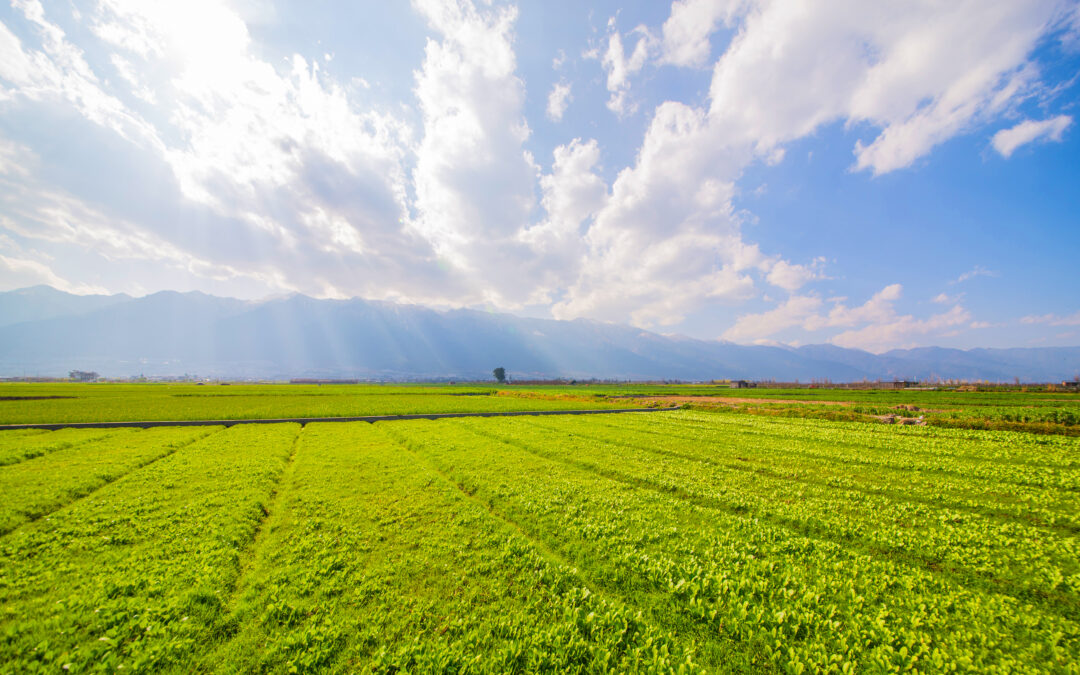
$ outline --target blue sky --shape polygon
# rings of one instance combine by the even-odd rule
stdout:
[[[669,2],[525,3],[469,1],[331,2],[97,0],[85,2],[15,0],[0,11],[0,290],[42,283],[77,293],[191,290],[252,299],[295,292],[502,311],[531,316],[625,322],[660,332],[748,343],[828,343],[876,351],[932,344],[965,347],[1080,345],[1080,296],[1075,264],[1080,250],[1080,3],[1057,0],[923,3],[688,0]]]

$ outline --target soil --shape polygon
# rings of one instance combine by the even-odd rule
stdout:
[[[735,397],[692,396],[653,396],[644,398],[634,397],[639,399],[651,402],[670,403],[716,403],[733,405],[743,403],[766,404],[781,404],[790,403],[795,404],[820,405],[851,406],[851,402],[842,401],[779,399],[745,398]]]
[[[892,415],[877,415],[873,416],[878,419],[883,423],[888,424],[909,425],[926,426],[926,421],[923,416],[915,418]]]

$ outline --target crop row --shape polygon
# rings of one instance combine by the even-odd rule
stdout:
[[[220,429],[220,427],[178,428],[166,427],[141,431],[130,430],[101,439],[55,451],[28,461],[0,467],[0,492],[5,498],[0,504],[0,536],[26,522],[35,519],[68,503],[131,471],[160,458],[183,446]]]
[[[539,421],[477,427],[496,438],[554,458],[700,500],[712,506],[768,519],[812,536],[829,539],[924,566],[940,567],[965,576],[975,575],[1003,591],[1038,601],[1048,599],[1068,617],[1080,617],[1080,556],[1076,538],[1038,531],[1030,525],[991,518],[980,514],[894,498],[888,494],[839,489],[826,481],[818,483],[795,480],[802,468],[794,467],[791,474],[733,470],[715,465],[715,451],[707,444],[674,440],[656,444],[669,450],[665,454],[635,443],[631,434],[624,432],[621,440],[598,440],[590,435],[568,433],[574,422]],[[529,432],[528,427],[545,429],[546,433]]]
[[[677,641],[659,632],[640,615],[595,593],[565,565],[548,557],[514,529],[369,424],[307,426],[259,544],[259,553],[244,581],[232,622],[238,632],[209,659],[222,672],[531,672],[692,671],[690,656]]]
[[[877,430],[872,427],[866,430],[870,438],[864,445],[850,428],[840,439],[800,434],[798,427],[760,423],[751,434],[738,427],[696,420],[692,417],[664,415],[644,423],[634,416],[600,421],[584,428],[567,419],[566,424],[595,438],[641,445],[654,450],[670,450],[703,460],[723,463],[726,468],[779,476],[794,480],[871,493],[888,493],[911,501],[959,508],[1036,524],[1080,530],[1080,491],[1052,485],[1034,485],[1055,474],[1062,481],[1073,482],[1080,470],[985,460],[981,462],[981,471],[963,471],[962,462],[947,455],[933,460],[921,450],[913,452],[902,444],[881,449],[872,446]],[[1039,479],[1017,484],[1020,473]],[[929,438],[926,445],[933,449],[942,439]],[[930,436],[939,430],[923,430]],[[953,445],[967,442],[953,439]],[[817,424],[800,423],[811,428]]]
[[[137,672],[188,671],[200,645],[226,631],[227,603],[238,577],[243,552],[250,544],[299,431],[298,425],[251,425],[212,434],[0,538],[0,660],[6,672],[21,673],[99,670]]]
[[[749,438],[736,427],[695,422],[691,416],[662,416],[643,424],[638,418],[599,420],[587,427],[566,420],[567,427],[597,439],[642,446],[653,450],[691,456],[736,471],[749,471],[785,479],[874,494],[888,494],[907,501],[959,509],[1032,524],[1080,530],[1080,491],[1008,483],[1012,466],[1005,463],[998,464],[999,481],[954,469],[948,456],[931,461],[921,450],[913,455],[901,446],[889,451],[858,444],[850,432],[842,442],[818,437],[801,437],[786,424],[773,429],[773,433],[758,433]],[[1073,470],[1044,468],[1044,472]]]
[[[854,548],[832,538],[809,536],[777,522],[735,509],[717,508],[678,495],[678,488],[657,489],[669,467],[660,456],[651,457],[652,481],[621,479],[612,471],[628,466],[621,452],[609,455],[605,466],[586,467],[566,436],[523,425],[514,431],[514,444],[491,437],[504,427],[484,419],[387,425],[385,431],[447,473],[463,488],[575,563],[602,587],[628,593],[658,624],[700,640],[705,665],[735,671],[772,666],[795,672],[825,672],[974,669],[1007,672],[1076,671],[1078,624],[1043,606],[1010,595],[967,586],[934,571]]]
[[[44,455],[54,451],[72,447],[104,439],[114,438],[133,431],[126,429],[108,430],[98,429],[65,429],[51,432],[39,430],[14,430],[0,432],[0,466],[5,466]]]

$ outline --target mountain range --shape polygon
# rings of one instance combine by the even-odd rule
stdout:
[[[827,345],[793,347],[740,345],[727,342],[664,336],[634,327],[586,320],[557,321],[470,310],[440,311],[419,306],[362,300],[327,300],[298,295],[255,302],[202,294],[165,291],[142,297],[123,295],[73,295],[43,285],[0,293],[0,376],[65,376],[69,370],[92,370],[108,377],[197,375],[201,377],[280,379],[295,377],[355,378],[377,380],[490,379],[493,367],[504,366],[513,378],[675,379],[680,380],[748,379],[857,381],[867,379],[952,379],[1037,382],[1070,379],[1080,374],[1080,347],[963,350],[933,347],[891,351],[879,354]]]

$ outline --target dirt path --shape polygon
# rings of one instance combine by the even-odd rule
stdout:
[[[781,399],[745,398],[740,397],[692,396],[654,396],[635,399],[644,401],[662,403],[716,403],[732,405],[743,403],[772,404],[794,404],[817,405],[851,406],[852,402],[842,401]]]

